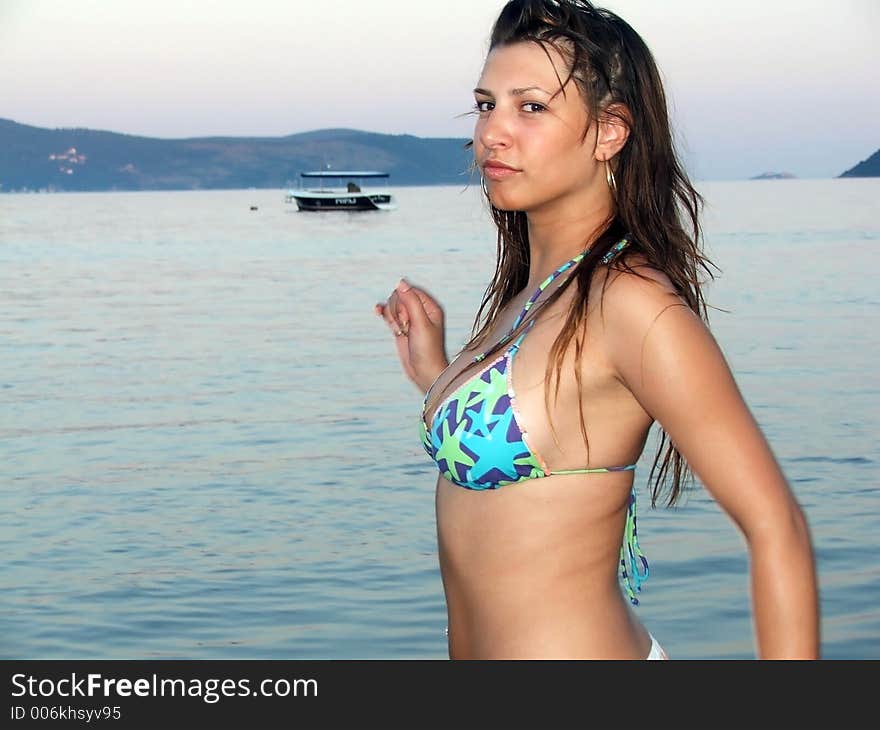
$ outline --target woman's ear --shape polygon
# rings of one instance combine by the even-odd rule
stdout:
[[[597,138],[595,156],[597,161],[603,162],[612,158],[622,149],[628,140],[631,124],[631,115],[629,110],[623,103],[615,103],[608,106],[599,117],[597,128]]]

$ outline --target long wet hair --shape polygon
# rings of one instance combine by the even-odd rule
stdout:
[[[576,363],[582,354],[591,279],[601,259],[628,232],[631,244],[616,258],[611,266],[639,275],[628,263],[628,257],[638,253],[647,263],[667,275],[681,298],[704,322],[708,322],[707,304],[703,296],[701,274],[712,280],[714,265],[702,254],[699,214],[704,202],[689,181],[675,150],[662,82],[650,50],[629,24],[612,12],[583,0],[512,0],[505,5],[493,27],[489,49],[520,42],[532,42],[555,49],[569,64],[567,78],[559,78],[562,94],[569,81],[576,83],[592,121],[611,114],[631,130],[626,143],[611,162],[616,189],[612,216],[584,244],[590,248],[571,276],[523,321],[517,331],[522,331],[544,306],[549,306],[571,285],[577,289],[565,323],[550,352],[545,378],[549,385],[555,368],[557,399],[561,369],[567,347],[574,337]],[[526,212],[498,210],[489,202],[498,233],[496,269],[475,318],[471,338],[464,348],[476,347],[487,338],[503,307],[527,286],[530,254]],[[682,456],[661,427],[658,448],[647,482],[653,481],[651,506],[669,483],[668,506],[672,506],[693,475]],[[589,441],[581,405],[580,424],[589,460]],[[574,367],[579,394],[583,385],[578,367]],[[629,117],[618,107],[608,108],[613,104],[623,104]],[[495,344],[486,354],[496,353],[501,343]],[[549,415],[549,386],[544,393]]]

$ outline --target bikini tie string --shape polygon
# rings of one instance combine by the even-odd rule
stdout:
[[[649,577],[649,568],[647,560],[640,550],[637,534],[636,505],[636,491],[634,487],[630,494],[624,531],[624,537],[620,553],[620,574],[628,597],[632,605],[640,605],[636,593],[641,592],[641,583]],[[644,572],[639,572],[641,567]]]

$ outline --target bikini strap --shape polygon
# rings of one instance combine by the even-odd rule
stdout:
[[[624,249],[630,243],[630,234],[628,233],[618,242],[602,257],[601,262],[602,264],[606,265],[614,259],[620,251]]]
[[[535,323],[535,320],[532,320],[523,332],[519,336],[510,347],[509,350],[511,357],[517,353],[524,339]]]
[[[509,340],[513,333],[521,323],[529,310],[553,280],[573,266],[582,260],[585,255],[590,251],[586,249],[559,267],[546,278],[526,302],[513,324],[509,332],[498,342],[496,346],[500,346]],[[518,349],[525,335],[535,323],[532,321],[526,331],[521,334],[512,347],[514,350]],[[474,357],[474,362],[478,362],[485,358],[487,353],[485,352]]]
[[[590,251],[586,249],[568,261],[563,264],[547,277],[524,305],[520,313],[512,326],[511,330],[515,330],[521,323],[523,319],[531,307],[553,280],[573,266],[581,261],[585,255]]]
[[[498,342],[496,347],[506,343],[523,320],[530,309],[553,280],[579,262],[589,253],[590,249],[588,248],[560,266],[545,279],[526,302],[513,324],[510,331]],[[602,258],[600,263],[607,264],[624,248],[629,244],[630,234],[626,233]],[[534,319],[529,327],[514,343],[514,351],[518,349],[525,335],[534,323]],[[484,352],[474,357],[473,362],[478,362],[484,359],[488,353]]]

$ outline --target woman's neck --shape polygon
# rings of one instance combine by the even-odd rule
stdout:
[[[554,213],[527,214],[530,252],[529,277],[526,288],[531,292],[558,267],[589,247],[613,215],[610,201],[604,201],[592,207],[583,207],[575,211],[554,211]]]

